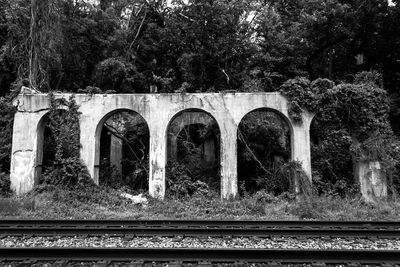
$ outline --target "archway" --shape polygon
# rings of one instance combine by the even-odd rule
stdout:
[[[126,186],[133,191],[148,191],[149,167],[149,129],[147,123],[142,116],[132,110],[115,110],[105,116],[99,123],[96,130],[95,170],[95,181],[97,180],[100,185],[108,185],[114,187]]]
[[[260,190],[265,190],[276,195],[280,194],[293,188],[292,182],[287,172],[287,164],[292,158],[291,146],[292,132],[291,125],[288,119],[277,111],[265,108],[254,110],[246,114],[240,122],[238,128],[237,151],[238,180],[239,190],[240,194],[248,193],[252,194]]]
[[[167,193],[175,195],[190,195],[202,188],[207,190],[214,191],[219,193],[221,187],[220,172],[220,129],[215,119],[205,111],[197,109],[191,109],[178,112],[170,122],[167,129],[167,171],[166,175],[167,179]]]

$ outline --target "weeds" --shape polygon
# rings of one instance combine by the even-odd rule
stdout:
[[[8,174],[1,172],[0,173],[0,196],[5,196],[5,197],[10,195],[11,194],[10,185],[10,179]]]
[[[20,198],[12,197],[0,199],[0,218],[76,219],[196,219],[287,220],[400,220],[400,202],[393,201],[373,204],[363,202],[359,195],[349,198],[342,198],[338,196],[318,196],[305,200],[296,200],[293,193],[285,193],[276,197],[264,190],[248,196],[226,200],[222,200],[218,194],[211,191],[206,194],[198,192],[189,197],[180,198],[175,196],[170,196],[162,201],[146,196],[149,201],[146,207],[139,204],[134,204],[129,200],[120,196],[123,190],[109,187],[92,185],[69,188],[53,185],[41,185],[32,192]]]

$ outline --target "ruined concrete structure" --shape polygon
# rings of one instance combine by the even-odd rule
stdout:
[[[133,111],[142,116],[148,125],[150,133],[150,163],[149,192],[153,197],[163,198],[165,193],[165,171],[167,156],[167,133],[170,125],[174,118],[183,111],[204,111],[216,120],[220,130],[221,196],[225,198],[236,195],[238,191],[237,178],[237,134],[238,126],[244,116],[253,110],[264,109],[276,112],[288,123],[291,135],[291,158],[301,162],[307,174],[311,177],[311,165],[309,129],[313,114],[306,112],[302,113],[303,124],[294,123],[288,116],[288,100],[279,93],[206,93],[204,94],[129,94],[125,95],[107,94],[88,95],[84,94],[77,94],[75,98],[81,113],[80,121],[81,141],[81,157],[95,182],[98,183],[99,175],[100,139],[101,132],[104,122],[117,112],[126,111]],[[30,191],[37,184],[42,165],[43,141],[45,122],[45,115],[48,111],[49,101],[47,94],[25,94],[18,95],[14,102],[19,111],[15,114],[13,141],[12,147],[11,180],[12,188],[18,195]],[[56,94],[56,98],[69,98],[70,94]],[[172,126],[178,130],[186,124],[182,122]],[[211,147],[216,144],[206,144]],[[119,158],[119,154],[114,157]]]

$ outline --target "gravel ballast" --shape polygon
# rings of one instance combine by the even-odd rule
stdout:
[[[354,239],[336,238],[329,239],[323,238],[314,238],[300,239],[284,237],[260,238],[238,237],[226,237],[222,238],[208,237],[201,238],[195,237],[137,237],[129,238],[109,236],[97,237],[25,237],[7,236],[0,239],[0,247],[84,247],[115,248],[134,248],[138,247],[147,248],[244,248],[267,249],[348,249],[391,250],[400,250],[400,240],[394,239],[368,239],[358,238]]]

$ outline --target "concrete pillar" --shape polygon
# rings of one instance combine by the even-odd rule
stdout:
[[[17,112],[14,117],[13,132],[12,144],[11,165],[10,173],[11,189],[18,195],[19,195],[29,192],[38,182],[39,177],[38,176],[40,170],[37,171],[36,168],[41,168],[41,164],[42,160],[41,157],[43,150],[43,137],[44,127],[38,127],[41,118],[47,111],[34,112],[36,113],[24,112]],[[41,140],[39,140],[39,136],[41,136]]]
[[[225,199],[236,196],[238,192],[237,177],[237,126],[233,120],[227,120],[222,123],[225,125],[220,125],[221,133],[221,151],[220,155],[221,161],[221,197]]]
[[[203,144],[204,152],[204,160],[207,162],[211,163],[215,162],[215,143],[213,138],[209,138],[205,140]]]
[[[303,115],[303,124],[292,123],[293,131],[291,138],[292,156],[292,160],[300,162],[302,166],[311,183],[312,178],[311,161],[311,156],[310,137],[309,130],[312,118],[312,116],[308,115],[309,116]],[[295,183],[295,192],[300,194],[300,190],[298,181],[294,181]]]
[[[379,161],[362,161],[356,163],[355,175],[360,185],[360,190],[364,199],[369,202],[373,202],[377,200],[382,200],[386,199],[387,195],[387,181],[386,177],[382,171]]]
[[[298,161],[301,163],[304,170],[311,180],[311,156],[310,141],[309,130],[307,129],[301,128],[303,127],[294,126],[293,136],[292,140],[292,160]]]
[[[110,139],[110,163],[111,165],[116,167],[116,170],[120,173],[122,173],[122,152],[123,154],[122,147],[122,140],[118,138],[111,134]]]
[[[100,145],[101,125],[98,129],[96,128],[99,122],[95,119],[89,114],[85,113],[80,115],[80,145],[81,143],[80,155],[81,159],[88,169],[89,173],[96,184],[99,184],[99,165],[100,149]]]
[[[166,129],[167,125],[162,119],[154,119],[148,123],[149,127],[150,135],[150,146],[149,159],[150,163],[149,170],[149,193],[152,197],[162,199],[164,198],[166,188],[165,179],[166,169],[165,171],[166,163],[166,136],[163,135],[166,133]]]

